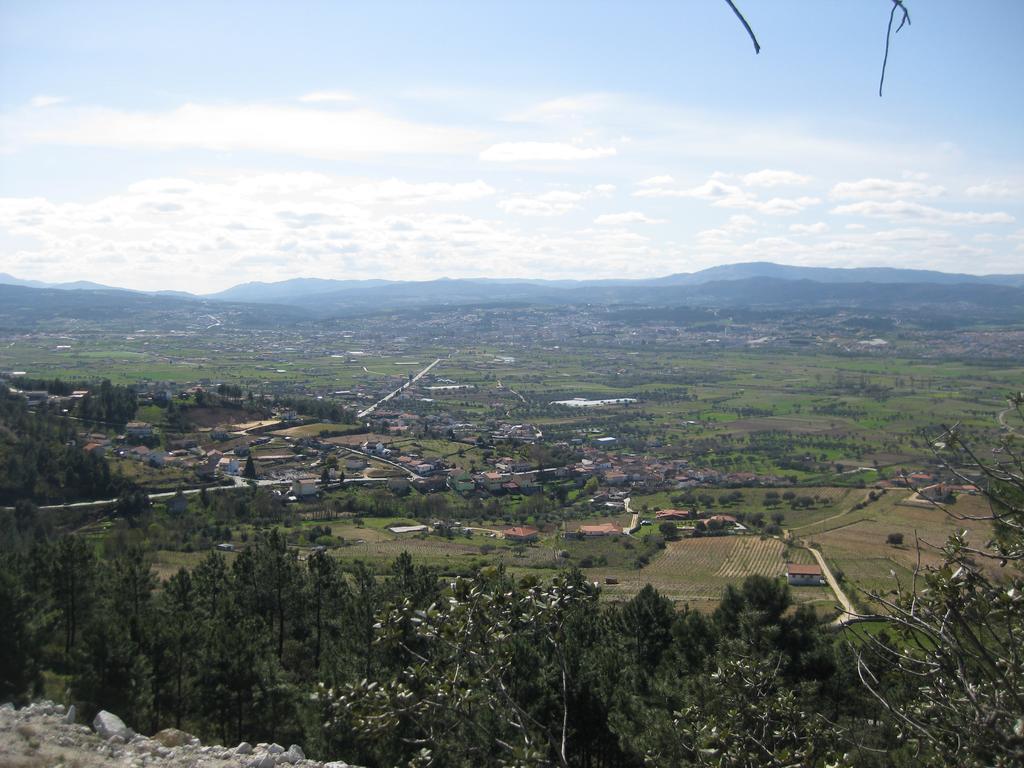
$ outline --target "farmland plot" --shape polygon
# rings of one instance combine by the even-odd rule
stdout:
[[[715,575],[729,579],[742,579],[749,575],[757,574],[772,577],[780,576],[783,571],[782,553],[784,546],[782,542],[776,539],[760,539],[752,540],[747,537],[734,537],[735,543],[727,558]]]
[[[728,584],[739,585],[749,575],[780,576],[784,568],[783,554],[784,545],[781,541],[750,536],[725,536],[688,539],[668,543],[665,550],[646,568],[619,576],[620,583],[609,589],[610,595],[627,597],[649,583],[671,599],[683,602],[717,602]]]
[[[895,587],[897,578],[905,585],[910,582],[914,570],[919,566],[925,569],[941,565],[943,558],[940,548],[948,537],[959,530],[967,530],[970,543],[984,542],[991,537],[991,525],[985,520],[957,520],[935,507],[902,503],[908,492],[891,492],[878,502],[827,524],[834,527],[816,531],[806,536],[807,543],[816,543],[833,566],[843,572],[848,582],[861,589],[887,591]],[[951,509],[963,515],[981,516],[986,513],[986,501],[980,497],[961,496]],[[977,564],[995,578],[1002,577],[998,564],[994,561],[982,560]],[[888,535],[895,533],[903,534],[904,544],[894,546],[887,542]],[[919,551],[915,543],[919,540],[921,544]]]

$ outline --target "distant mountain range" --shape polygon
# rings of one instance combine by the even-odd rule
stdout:
[[[212,294],[193,294],[179,291],[131,292],[252,303],[305,303],[310,297],[387,287],[402,286],[397,293],[405,295],[419,291],[436,292],[431,286],[445,286],[458,295],[461,286],[501,285],[522,289],[539,288],[562,290],[591,287],[690,286],[722,281],[737,281],[755,278],[770,278],[789,281],[803,280],[828,284],[878,283],[883,284],[970,284],[1024,287],[1024,274],[975,275],[927,270],[882,267],[842,268],[783,265],[767,262],[749,262],[717,266],[691,273],[677,273],[658,278],[636,279],[572,280],[484,278],[441,279],[430,281],[397,281],[376,279],[346,280],[315,278],[297,278],[276,282],[247,282]],[[19,279],[7,273],[0,273],[0,284],[61,290],[128,290],[89,281],[54,283]]]
[[[0,273],[0,285],[5,285],[68,291],[81,290],[123,291],[148,295],[173,296],[194,298],[196,296],[187,292],[164,290],[152,292],[138,291],[131,289],[119,288],[89,281],[79,281],[55,283],[49,283],[41,281],[19,279],[7,273]]]
[[[657,282],[676,284],[697,284],[715,281],[765,277],[787,280],[808,280],[823,283],[916,283],[957,284],[970,283],[1024,287],[1024,274],[996,275],[974,275],[959,273],[947,273],[931,270],[909,269],[885,267],[843,268],[782,265],[766,262],[750,262],[712,267],[698,272],[674,274],[661,278]]]
[[[692,273],[679,273],[653,279],[581,280],[507,279],[471,278],[416,282],[375,280],[336,280],[300,278],[274,283],[245,283],[218,293],[209,294],[208,298],[236,301],[282,303],[341,300],[352,296],[351,292],[378,289],[374,294],[391,296],[397,300],[406,300],[416,295],[446,297],[450,299],[477,298],[490,287],[501,286],[500,291],[505,297],[543,299],[551,290],[560,294],[578,289],[630,288],[703,285],[714,282],[770,278],[785,281],[808,281],[827,284],[881,283],[886,285],[901,284],[928,284],[945,285],[968,284],[1024,287],[1024,275],[989,275],[981,276],[924,270],[889,268],[828,268],[779,265],[767,261],[717,266]]]
[[[409,309],[498,304],[583,305],[713,306],[784,309],[845,308],[887,311],[929,307],[933,314],[949,308],[972,307],[976,316],[1024,319],[1024,275],[972,275],[894,268],[830,268],[787,266],[764,262],[720,266],[692,273],[681,273],[653,279],[627,280],[442,279],[427,281],[347,280],[300,278],[273,283],[249,282],[207,296],[168,291],[147,292],[113,288],[90,282],[48,284],[0,274],[0,323],[8,327],[18,324],[18,317],[33,316],[35,323],[58,318],[95,319],[98,312],[108,319],[175,315],[201,325],[210,314],[263,325],[270,323],[345,316],[350,314]]]

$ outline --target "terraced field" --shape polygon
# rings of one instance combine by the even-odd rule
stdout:
[[[607,569],[593,569],[597,573],[618,579],[619,583],[605,588],[609,596],[627,598],[649,583],[671,599],[680,603],[693,603],[695,607],[713,608],[728,584],[738,585],[748,576],[756,574],[771,577],[780,577],[784,569],[784,543],[777,539],[748,536],[725,536],[688,539],[668,543],[665,550],[645,568],[639,571],[611,572]]]
[[[729,579],[742,579],[749,575],[755,574],[773,577],[781,575],[783,571],[782,555],[783,543],[776,539],[757,539],[752,541],[748,538],[734,537],[735,543],[726,560],[715,574],[716,576]]]
[[[795,536],[820,546],[822,552],[831,565],[843,573],[853,593],[858,589],[885,592],[895,588],[897,577],[906,587],[916,567],[926,568],[940,564],[942,560],[940,548],[948,537],[957,531],[967,529],[970,542],[983,544],[991,535],[991,526],[985,521],[958,520],[936,507],[906,503],[907,491],[891,491],[877,502],[843,516],[794,532]],[[984,515],[987,509],[983,497],[961,496],[950,509],[962,515]],[[993,576],[999,578],[999,567],[993,561],[981,560],[978,565],[991,571]],[[892,546],[886,542],[891,533],[903,533],[904,545]],[[920,541],[920,553],[914,541]]]

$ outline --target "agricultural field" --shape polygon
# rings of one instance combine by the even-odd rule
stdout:
[[[275,426],[271,408],[175,398],[175,414],[147,399],[135,417],[157,426],[162,447],[173,437],[228,452],[247,437],[211,440],[214,429],[276,426],[270,442],[251,448],[262,479],[319,471],[328,458],[340,467],[364,441],[452,470],[485,471],[506,455],[535,467],[575,463],[597,451],[599,437],[612,439],[600,463],[677,462],[727,478],[744,472],[758,479],[639,483],[629,491],[633,510],[653,522],[658,509],[681,508],[733,515],[746,522],[753,535],[669,541],[661,551],[657,522],[632,535],[582,541],[558,537],[585,521],[630,523],[620,508],[603,507],[579,476],[548,482],[533,496],[412,492],[403,499],[382,489],[330,491],[311,508],[318,524],[360,494],[365,523],[359,528],[349,519],[327,520],[333,537],[345,543],[331,550],[345,564],[361,560],[382,569],[403,550],[445,572],[501,563],[519,572],[577,565],[596,580],[619,579],[605,591],[612,598],[631,593],[649,581],[677,601],[713,604],[726,584],[737,584],[750,573],[780,576],[786,559],[810,556],[796,544],[816,545],[852,589],[890,589],[894,573],[904,580],[916,564],[915,537],[934,546],[959,524],[907,503],[908,492],[893,489],[872,500],[875,485],[900,473],[936,467],[930,441],[949,423],[959,423],[966,438],[986,449],[1023,426],[1006,404],[1006,393],[1021,389],[1024,367],[1014,358],[930,356],[936,338],[910,331],[889,334],[887,347],[859,351],[857,338],[771,346],[721,342],[719,332],[733,327],[714,319],[694,328],[630,326],[627,310],[586,315],[514,308],[345,318],[321,328],[222,329],[213,319],[201,332],[136,329],[119,333],[95,329],[13,335],[0,346],[0,370],[24,371],[32,377],[111,381],[146,389],[234,386],[260,404],[284,397],[336,406],[333,424],[316,416]],[[465,519],[480,527],[535,523],[548,532],[539,544],[513,547],[480,531],[470,537],[396,536],[374,521],[413,512],[411,520]],[[189,472],[118,459],[111,462],[123,477],[149,490],[188,484]],[[355,415],[402,385],[436,359],[441,361],[422,378],[380,409],[387,417]],[[364,476],[376,479],[407,472],[372,458]],[[800,588],[797,598],[820,607],[831,602],[822,590]],[[530,424],[526,443],[502,437],[504,428]],[[573,399],[629,401],[583,407],[560,405]],[[173,418],[185,413],[190,427],[176,435]],[[886,544],[889,533],[903,533],[904,545]],[[925,548],[922,564],[938,562],[936,551]],[[962,496],[957,508],[968,509],[975,501]]]
[[[637,572],[608,569],[594,569],[593,574],[603,581],[606,576],[617,578],[620,584],[604,587],[611,598],[622,598],[634,594],[648,582],[678,604],[688,603],[693,607],[714,607],[727,585],[741,583],[746,576],[753,575],[780,577],[784,572],[786,546],[780,539],[753,536],[721,536],[715,537],[690,538],[667,543],[664,552],[654,558],[649,566]]]
[[[986,513],[986,503],[982,497],[962,495],[949,507],[952,516],[932,504],[908,502],[909,491],[891,492],[877,502],[843,516],[823,521],[802,531],[793,531],[792,536],[799,536],[810,545],[819,547],[833,570],[841,572],[853,595],[868,592],[886,593],[895,588],[898,581],[905,585],[912,579],[914,570],[938,565],[942,559],[941,548],[948,537],[961,530],[968,531],[968,541],[983,546],[991,536],[991,526],[986,522],[957,519],[954,515],[972,516]],[[977,564],[998,578],[1000,568],[996,561],[982,560]],[[890,534],[902,534],[904,543],[897,545],[886,543]]]

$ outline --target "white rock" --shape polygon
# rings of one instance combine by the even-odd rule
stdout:
[[[74,704],[71,704],[68,708],[63,720],[64,724],[74,724],[76,720],[76,708]]]
[[[245,755],[252,754],[253,748],[251,744],[243,740],[235,749],[235,753],[239,755]]]
[[[276,756],[273,754],[265,754],[261,756],[258,756],[248,763],[249,768],[274,768],[277,763]]]
[[[343,761],[332,761],[323,764],[323,768],[350,768],[349,764]]]
[[[113,736],[117,736],[125,740],[131,736],[131,731],[120,718],[109,712],[102,710],[95,717],[93,723],[94,730],[103,738],[108,739]]]
[[[266,747],[267,752],[272,755],[284,753],[285,751],[284,747],[276,743],[273,743]]]

